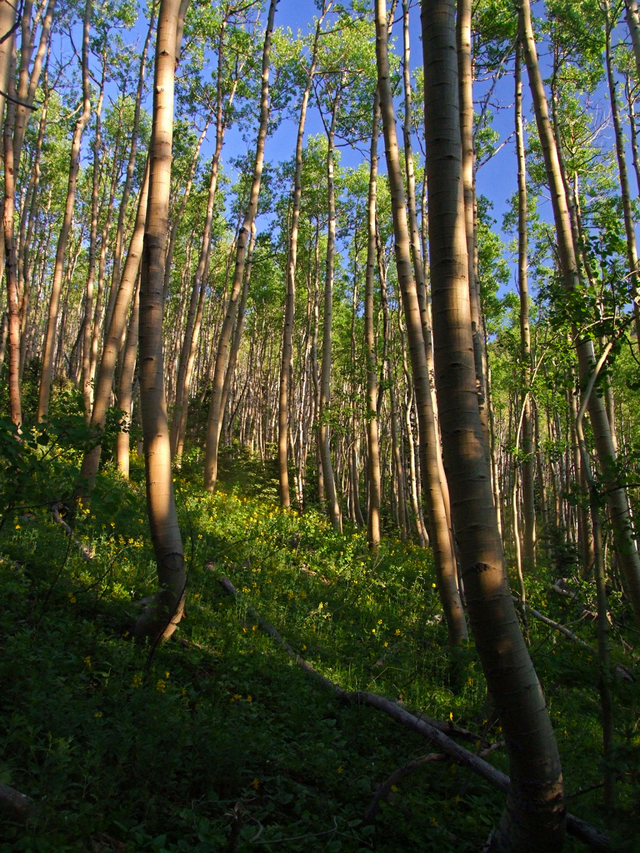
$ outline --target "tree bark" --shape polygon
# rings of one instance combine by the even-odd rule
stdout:
[[[376,260],[378,145],[380,116],[379,95],[377,90],[374,98],[370,153],[370,171],[367,210],[368,234],[364,305],[365,342],[367,366],[367,409],[366,413],[368,460],[368,512],[367,521],[368,543],[371,550],[377,551],[380,543],[381,474],[377,408],[378,402],[377,360],[374,309],[374,292]]]
[[[139,345],[140,351],[140,392],[146,476],[147,508],[160,588],[153,601],[136,623],[136,635],[167,638],[172,635],[182,617],[186,583],[185,562],[173,490],[169,433],[164,389],[162,336],[166,241],[168,221],[172,151],[175,73],[184,18],[189,0],[162,0],[158,18],[154,83],[153,118],[149,158],[149,189],[141,268]]]
[[[561,768],[553,732],[541,689],[519,626],[508,584],[492,498],[489,462],[486,456],[475,384],[475,365],[469,302],[468,265],[459,120],[454,0],[422,0],[422,18],[425,79],[425,117],[429,206],[429,232],[437,392],[445,468],[450,488],[452,512],[472,630],[489,689],[501,719],[510,761],[511,785],[501,822],[490,847],[495,851],[561,850],[565,825]]]
[[[392,206],[396,264],[406,323],[418,413],[422,483],[429,519],[429,537],[434,556],[438,588],[448,628],[449,645],[455,646],[467,639],[467,628],[457,583],[457,564],[447,520],[438,468],[437,449],[438,438],[432,403],[430,379],[427,366],[421,314],[411,260],[411,249],[391,90],[388,54],[388,29],[385,0],[376,0],[376,52],[378,68],[378,82],[388,176]]]

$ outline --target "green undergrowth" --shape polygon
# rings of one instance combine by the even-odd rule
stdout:
[[[31,796],[37,807],[26,826],[0,815],[0,851],[330,851],[478,850],[499,818],[505,799],[483,781],[448,760],[428,764],[405,779],[383,801],[373,824],[361,824],[378,786],[407,761],[433,751],[430,744],[374,709],[343,703],[304,673],[258,625],[251,607],[272,624],[301,656],[344,689],[376,691],[411,708],[484,734],[491,743],[502,738],[486,700],[485,682],[473,647],[465,648],[452,668],[429,553],[389,536],[376,556],[369,554],[362,530],[336,534],[321,514],[278,509],[265,473],[265,490],[240,493],[236,469],[211,497],[184,470],[175,483],[189,570],[186,616],[173,640],[154,649],[134,643],[130,633],[141,599],[155,591],[155,568],[146,525],[142,472],[137,462],[129,484],[108,470],[100,476],[92,502],[80,507],[73,521],[77,543],[52,518],[49,506],[65,479],[26,484],[6,502],[0,534],[0,581],[4,594],[0,617],[0,780]],[[589,653],[539,623],[529,623],[531,650],[545,689],[562,756],[570,810],[616,836],[622,849],[633,850],[639,794],[638,682],[614,681],[619,785],[616,815],[603,814],[600,789],[579,794],[602,779],[597,668]],[[543,579],[529,584],[532,603],[555,620],[575,622],[572,604],[548,591]],[[621,603],[616,604],[628,627],[613,630],[614,654],[622,661],[621,642],[637,643]],[[583,619],[575,629],[586,642],[597,644],[593,626]],[[491,754],[492,764],[508,770],[502,749]],[[224,575],[239,591],[233,598],[219,584]],[[628,652],[623,661],[635,677],[634,656]],[[83,559],[78,541],[94,552],[91,560]],[[580,596],[589,604],[594,594],[585,584]],[[581,850],[581,845],[569,839],[565,850]]]

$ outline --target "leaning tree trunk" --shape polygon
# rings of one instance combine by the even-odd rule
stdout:
[[[443,493],[438,469],[437,446],[438,438],[432,402],[430,380],[426,357],[421,314],[411,259],[411,247],[392,96],[388,55],[388,29],[385,0],[376,0],[376,51],[378,70],[378,84],[395,239],[395,258],[406,323],[418,413],[422,485],[429,518],[429,536],[434,558],[438,588],[447,624],[450,646],[458,645],[467,638],[467,628],[457,583],[457,563],[446,515]]]
[[[38,421],[48,413],[54,366],[54,351],[67,244],[72,225],[73,215],[80,162],[80,149],[82,136],[91,112],[89,69],[89,41],[92,0],[86,0],[83,25],[82,69],[83,91],[83,110],[75,125],[71,150],[67,193],[62,226],[57,245],[52,286],[42,362],[42,371],[38,407]]]
[[[184,18],[189,0],[162,0],[159,12],[156,51],[152,132],[149,159],[149,194],[141,265],[139,342],[140,356],[140,392],[146,476],[147,508],[160,588],[152,603],[136,622],[136,635],[169,638],[182,617],[186,583],[185,562],[173,490],[169,432],[164,388],[162,334],[166,236],[167,236],[172,153],[175,73]]]
[[[579,276],[574,243],[563,177],[554,135],[550,121],[546,96],[537,57],[529,0],[521,0],[520,15],[523,43],[536,119],[552,201],[557,238],[559,260],[565,288],[570,293],[578,292]],[[620,484],[617,468],[617,456],[603,397],[597,393],[590,395],[588,409],[612,526],[616,551],[624,576],[625,590],[632,604],[636,622],[640,627],[640,557],[633,534],[626,489]],[[594,343],[583,331],[574,326],[574,335],[581,383],[586,385],[596,362]]]
[[[268,14],[262,58],[262,73],[260,119],[257,139],[252,182],[249,200],[237,240],[236,259],[230,296],[218,343],[213,380],[213,385],[208,418],[205,458],[204,484],[207,491],[213,492],[217,481],[218,463],[218,451],[224,411],[222,399],[230,345],[237,311],[238,301],[242,288],[249,243],[257,211],[263,169],[265,144],[268,128],[270,109],[269,78],[271,43],[275,11],[278,0],[271,0]]]
[[[485,450],[477,395],[469,300],[468,265],[461,159],[455,29],[455,0],[422,0],[429,225],[436,380],[445,467],[450,488],[452,512],[472,630],[491,696],[501,719],[510,762],[511,786],[501,823],[491,842],[492,851],[554,851],[561,850],[565,826],[561,766],[544,697],[521,632],[509,588],[493,502],[489,465]]]

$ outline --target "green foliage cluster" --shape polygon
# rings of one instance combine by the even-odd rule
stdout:
[[[189,562],[187,613],[176,640],[155,649],[135,643],[129,632],[140,606],[135,603],[154,589],[155,567],[145,520],[141,464],[134,461],[131,484],[107,470],[101,474],[92,501],[78,506],[72,540],[52,518],[47,505],[27,509],[7,499],[8,479],[3,480],[3,525],[0,531],[0,581],[4,593],[0,621],[0,779],[32,797],[37,806],[26,827],[0,814],[0,851],[199,851],[278,849],[317,851],[477,850],[499,818],[503,796],[449,760],[429,764],[393,789],[371,826],[360,823],[378,786],[407,761],[431,751],[429,744],[371,708],[344,704],[305,675],[257,625],[251,607],[272,623],[301,656],[343,688],[373,690],[435,717],[466,726],[493,741],[501,738],[485,700],[486,687],[475,651],[465,649],[453,680],[430,554],[398,539],[386,539],[377,555],[369,554],[362,530],[336,534],[322,515],[280,510],[273,500],[269,472],[260,462],[241,454],[223,459],[223,487],[210,497],[188,480],[189,456],[175,485]],[[564,763],[567,789],[572,794],[600,782],[600,735],[596,668],[588,653],[538,623],[529,623],[531,651],[544,684]],[[618,832],[628,836],[640,797],[637,685],[615,681],[619,782]],[[529,584],[532,604],[564,623],[574,618],[571,602],[552,597],[542,579]],[[594,823],[604,823],[597,789],[570,800],[570,809]],[[62,449],[58,432],[56,464],[71,481],[78,464],[73,452]],[[53,472],[51,445],[41,434],[32,451]],[[15,469],[27,495],[33,492],[32,471]],[[240,594],[235,600],[220,587],[219,578],[227,575]],[[580,636],[595,645],[595,630],[583,619]],[[583,583],[578,594],[589,609],[593,592]],[[616,621],[614,645],[626,637]],[[506,770],[500,749],[490,759]],[[91,561],[83,558],[78,542],[93,552]],[[615,601],[616,620],[624,616],[624,607]]]

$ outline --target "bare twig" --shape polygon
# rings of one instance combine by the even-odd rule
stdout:
[[[55,521],[62,526],[66,533],[77,546],[81,553],[83,558],[87,561],[91,561],[94,555],[92,550],[86,547],[75,535],[70,525],[61,518],[60,513],[60,503],[54,503],[51,508],[52,515]]]

